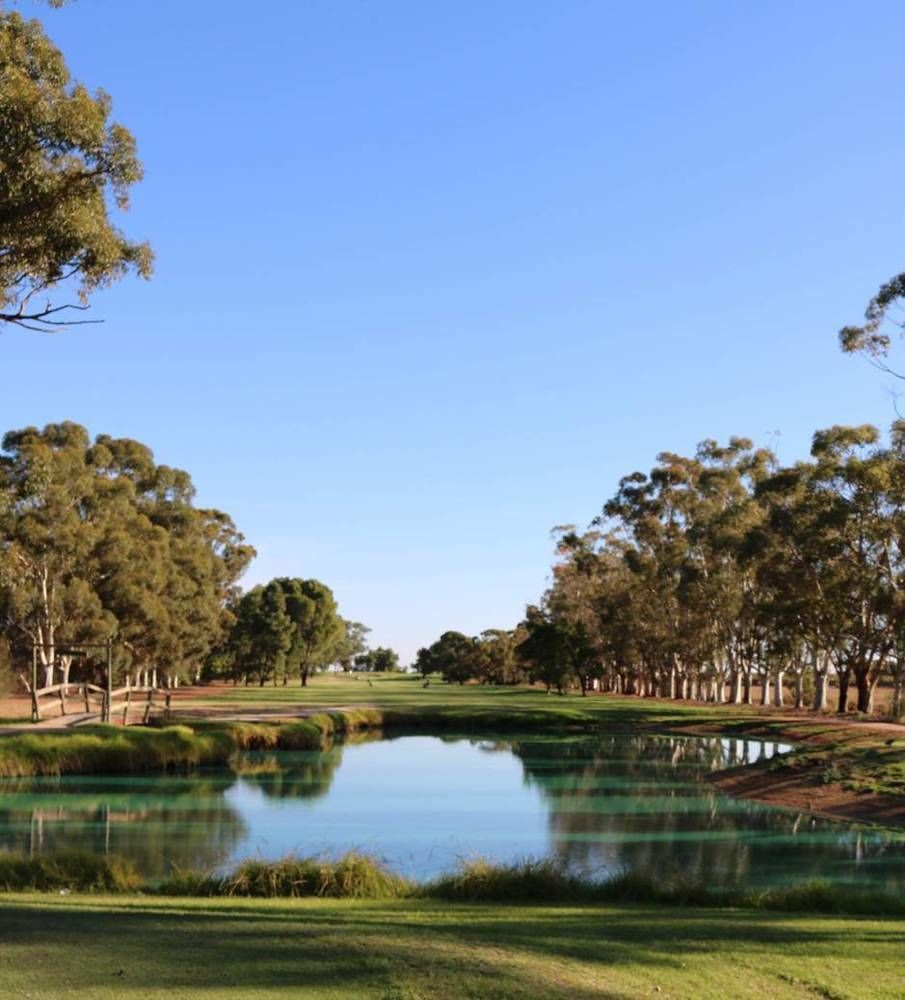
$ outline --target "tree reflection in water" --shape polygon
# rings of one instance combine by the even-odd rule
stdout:
[[[704,779],[708,772],[769,757],[788,748],[782,745],[726,738],[633,736],[620,734],[599,738],[517,740],[506,745],[522,762],[527,782],[541,791],[548,806],[551,852],[585,874],[613,874],[625,870],[666,877],[676,875],[720,886],[733,882],[770,885],[819,879],[875,885],[896,892],[905,887],[905,843],[889,831],[863,829],[721,795]]]
[[[202,772],[193,776],[71,777],[2,782],[0,849],[34,852],[71,848],[128,856],[150,878],[166,876],[173,867],[212,870],[249,855],[365,849],[399,860],[401,869],[422,876],[445,870],[470,851],[485,852],[500,861],[549,851],[585,874],[603,875],[628,870],[659,876],[678,874],[715,885],[731,883],[774,885],[816,878],[905,890],[905,837],[881,830],[863,829],[719,795],[704,778],[713,770],[770,755],[783,747],[736,739],[615,734],[607,736],[473,738],[457,735],[408,737],[402,734],[373,748],[338,745],[324,752],[267,752],[243,755],[232,770]],[[334,781],[347,750],[345,779]]]

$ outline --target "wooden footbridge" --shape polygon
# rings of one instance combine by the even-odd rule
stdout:
[[[32,722],[71,726],[94,722],[112,723],[122,725],[147,723],[153,716],[169,718],[171,705],[171,691],[151,686],[135,686],[130,683],[122,687],[109,690],[90,683],[60,683],[31,691],[32,707]]]
[[[107,686],[103,687],[90,683],[71,683],[67,680],[40,688],[37,684],[39,651],[42,655],[48,648],[38,643],[33,643],[31,683],[22,677],[31,698],[33,724],[57,728],[96,722],[121,724],[140,723],[147,724],[153,715],[170,718],[171,691],[157,686],[157,670],[141,672],[138,676],[151,683],[133,684],[128,674],[126,686],[113,688],[114,665],[113,654],[115,640],[111,638],[102,643],[86,643],[76,646],[51,648],[47,659],[53,664],[57,657],[81,658],[103,652],[106,663],[104,674]],[[47,679],[52,679],[52,669]]]

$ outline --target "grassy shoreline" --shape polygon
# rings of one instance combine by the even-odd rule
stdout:
[[[603,879],[579,876],[554,859],[542,858],[500,864],[477,858],[460,864],[454,869],[421,882],[400,875],[375,858],[353,852],[337,857],[292,855],[276,860],[246,859],[224,873],[174,870],[168,878],[153,882],[142,877],[128,858],[80,851],[60,851],[34,855],[0,851],[0,894],[21,892],[135,894],[191,898],[219,898],[292,899],[309,898],[392,900],[415,899],[492,905],[587,904],[622,903],[875,916],[905,918],[905,899],[878,891],[812,881],[760,890],[734,883],[715,889],[704,883],[676,877],[650,877],[626,871]]]

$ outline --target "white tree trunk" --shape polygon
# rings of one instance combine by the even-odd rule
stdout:
[[[813,705],[813,711],[825,711],[827,707],[827,677],[825,669],[815,668],[815,687]]]
[[[779,670],[776,675],[774,689],[774,705],[777,707],[784,707],[784,692],[783,688],[784,672],[783,670]]]

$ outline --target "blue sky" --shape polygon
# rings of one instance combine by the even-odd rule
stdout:
[[[260,552],[247,583],[285,574],[319,577],[334,588],[344,614],[373,626],[372,642],[393,645],[407,658],[444,630],[512,626],[545,586],[554,524],[589,522],[624,473],[649,468],[659,450],[690,452],[701,438],[745,434],[776,446],[785,462],[805,455],[812,430],[835,423],[888,422],[893,415],[887,379],[834,346],[837,327],[857,319],[878,283],[905,267],[902,200],[901,55],[905,8],[895,3],[602,3],[182,2],[167,0],[80,0],[59,13],[23,4],[41,16],[78,78],[113,95],[116,117],[135,132],[146,171],[125,228],[153,242],[159,260],[153,282],[129,281],[97,298],[93,312],[106,323],[51,337],[15,332],[0,337],[0,423],[5,429],[71,418],[99,432],[142,439],[162,462],[190,470],[202,502],[227,510]]]

